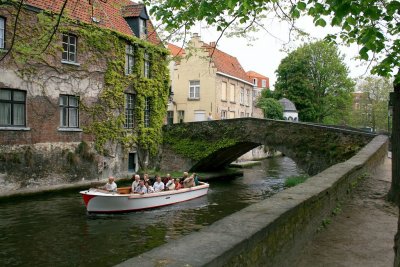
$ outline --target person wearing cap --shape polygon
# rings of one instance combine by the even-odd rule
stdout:
[[[111,175],[108,179],[108,181],[103,187],[103,189],[107,190],[109,192],[117,192],[117,184],[115,182],[115,178],[112,176]]]

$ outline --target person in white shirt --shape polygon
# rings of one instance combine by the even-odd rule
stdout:
[[[157,192],[164,191],[165,186],[163,182],[162,183],[161,178],[158,174],[156,177],[156,181],[153,185],[153,187],[156,193]]]
[[[146,188],[144,180],[140,180],[139,184],[136,188],[134,192],[135,193],[143,194],[147,193],[147,188]]]
[[[174,190],[175,188],[175,182],[174,178],[172,178],[166,183],[165,187],[169,190]]]
[[[115,182],[115,178],[111,176],[108,178],[108,182],[103,186],[103,190],[104,189],[110,192],[117,192],[117,184]]]
[[[132,192],[135,192],[136,187],[139,185],[140,177],[140,176],[136,174],[135,176],[134,174],[134,179],[135,179],[132,184]]]
[[[145,182],[145,186],[147,190],[147,193],[154,193],[155,191],[153,187],[148,183],[150,182]]]

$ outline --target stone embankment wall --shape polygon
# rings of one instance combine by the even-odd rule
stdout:
[[[351,195],[353,189],[361,179],[383,161],[387,154],[387,136],[377,136],[366,146],[354,156],[345,162],[334,165],[309,179],[304,183],[292,188],[283,191],[265,200],[250,206],[221,220],[202,230],[166,244],[122,263],[117,266],[210,266],[288,266],[289,261],[297,256],[298,251],[313,235],[321,225],[324,219],[329,218],[337,205]]]

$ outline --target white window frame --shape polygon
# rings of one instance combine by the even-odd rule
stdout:
[[[184,122],[184,118],[185,112],[184,110],[178,110],[177,120],[179,124],[180,123]]]
[[[143,73],[144,77],[149,78],[150,78],[150,57],[148,53],[146,51],[144,54],[144,68]]]
[[[6,19],[4,17],[0,17],[0,49],[5,49],[5,45],[6,31],[5,32],[6,26]]]
[[[151,98],[149,97],[145,97],[145,101],[144,116],[144,126],[145,128],[149,128],[151,125]]]
[[[128,75],[133,73],[133,69],[135,62],[134,58],[135,48],[133,45],[129,44],[127,44],[126,47],[126,52],[125,69],[125,74]]]
[[[240,104],[242,104],[243,106],[244,102],[244,96],[245,96],[244,92],[244,88],[242,87],[241,86],[240,93]]]
[[[230,84],[229,94],[229,98],[230,102],[234,103],[235,101],[235,86],[234,84]]]
[[[63,34],[62,37],[62,44],[63,48],[62,57],[62,62],[69,62],[76,63],[77,61],[77,36],[76,36],[72,34]],[[66,38],[67,40],[64,39]]]
[[[139,37],[142,38],[147,36],[147,21],[145,19],[139,18]]]
[[[193,80],[189,81],[189,99],[200,99],[200,81],[198,80]]]
[[[221,110],[221,120],[227,119],[227,111],[225,110]]]
[[[267,86],[267,82],[264,78],[262,81],[262,88],[266,88]]]
[[[129,129],[130,129],[134,128],[135,116],[135,94],[125,93],[125,119],[124,128]]]
[[[60,117],[60,127],[63,128],[79,128],[79,96],[71,95],[60,95],[59,99]],[[75,104],[71,104],[71,100],[75,100]],[[74,113],[75,111],[75,119],[71,118]],[[64,99],[66,100],[64,104],[63,98]]]
[[[222,82],[221,87],[221,100],[223,101],[227,101],[227,92],[228,94],[227,90],[228,92],[227,88],[227,84],[226,82]]]
[[[3,116],[0,119],[0,127],[25,127],[26,123],[26,92],[24,91],[12,89],[0,89],[0,116]],[[22,116],[21,121],[23,123],[17,123],[18,119],[16,119],[18,112],[18,110],[21,111],[21,105],[22,107],[22,112],[19,112]],[[23,99],[17,97],[17,93],[21,97],[23,94]],[[9,94],[2,94],[5,92],[9,92]],[[7,95],[10,97],[3,97]]]

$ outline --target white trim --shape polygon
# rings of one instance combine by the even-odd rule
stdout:
[[[222,76],[226,76],[225,77],[234,79],[238,81],[240,81],[244,83],[249,85],[254,86],[254,84],[249,82],[233,76],[229,75],[219,71],[217,71],[216,74],[218,74]]]
[[[0,127],[0,130],[11,131],[29,131],[31,130],[30,127]]]
[[[84,131],[80,128],[70,128],[64,127],[60,127],[56,130],[66,132],[81,132]]]
[[[80,63],[75,62],[71,61],[69,61],[61,60],[62,65],[63,64],[67,64],[76,66],[80,66]]]

